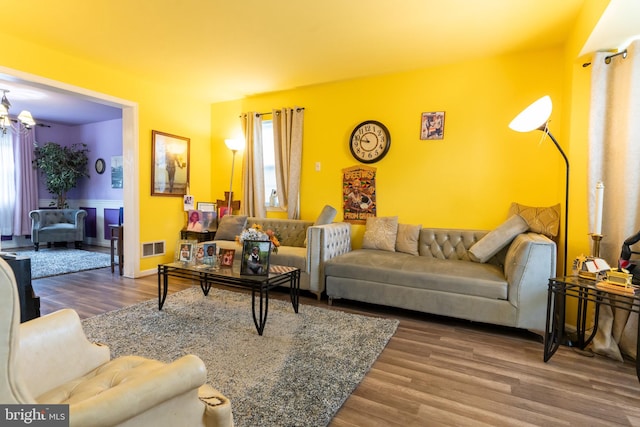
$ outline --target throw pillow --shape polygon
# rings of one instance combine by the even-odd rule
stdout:
[[[396,251],[401,252],[408,253],[412,255],[419,255],[418,247],[421,225],[398,224],[398,228],[395,247]]]
[[[530,231],[545,235],[553,240],[558,235],[560,223],[560,204],[548,207],[532,207],[519,204],[514,202],[509,209],[509,215],[519,215],[527,222]]]
[[[225,215],[220,221],[215,237],[216,240],[224,240],[235,241],[236,236],[240,235],[246,226],[247,216],[229,215]]]
[[[528,230],[528,226],[526,221],[518,215],[513,215],[498,227],[487,234],[472,246],[469,250],[469,256],[474,262],[485,263],[492,257],[511,242],[517,235]]]
[[[365,230],[362,247],[370,249],[378,249],[388,251],[395,252],[395,247],[398,228],[398,216],[392,217],[370,217],[366,219]]]

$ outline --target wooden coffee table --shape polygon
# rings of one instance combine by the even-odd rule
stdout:
[[[300,282],[300,270],[294,267],[271,265],[269,269],[269,274],[264,276],[246,275],[240,275],[240,262],[236,260],[232,267],[222,267],[218,269],[214,269],[208,266],[194,266],[178,262],[158,265],[158,287],[159,309],[161,311],[167,297],[169,277],[183,278],[198,281],[205,296],[207,296],[212,284],[218,284],[252,289],[252,310],[253,318],[258,334],[262,336],[267,319],[268,312],[269,290],[279,286],[289,285],[291,302],[295,313],[298,313]]]

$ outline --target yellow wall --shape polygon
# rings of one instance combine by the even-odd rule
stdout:
[[[377,168],[377,216],[398,215],[401,222],[420,223],[424,226],[491,229],[506,219],[510,203],[514,201],[529,205],[546,206],[564,201],[564,163],[551,142],[539,143],[542,133],[519,134],[509,129],[508,124],[517,113],[539,97],[548,94],[553,98],[555,107],[552,119],[561,123],[563,97],[562,74],[557,71],[563,67],[562,49],[558,48],[521,54],[482,59],[405,73],[333,83],[250,97],[240,101],[212,105],[212,168],[221,172],[214,181],[214,190],[228,187],[231,154],[222,141],[231,134],[240,134],[239,117],[241,112],[254,111],[263,112],[286,106],[305,106],[301,202],[302,219],[314,220],[325,203],[341,209],[341,170],[359,163],[351,156],[348,146],[349,134],[358,123],[371,119],[383,122],[391,132],[391,149],[384,159],[372,165]],[[436,141],[419,140],[421,112],[445,111],[445,139]],[[354,234],[357,245],[363,226],[356,226]],[[235,176],[234,191],[240,188],[239,176]],[[315,172],[315,162],[321,162],[321,171]],[[562,130],[553,133],[562,142]]]

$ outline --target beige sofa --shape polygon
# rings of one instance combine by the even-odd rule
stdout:
[[[221,222],[214,241],[218,248],[233,249],[241,252],[242,248],[235,238],[242,230],[255,224],[259,224],[265,230],[273,230],[279,237],[281,245],[277,252],[270,255],[270,264],[290,266],[299,268],[301,272],[300,289],[310,291],[320,299],[324,289],[324,263],[330,259],[351,249],[350,242],[350,223],[333,223],[315,226],[313,221],[270,218],[241,217],[235,216],[242,220],[235,230],[231,231],[223,230],[223,223]],[[217,237],[222,235],[223,239]]]
[[[487,235],[489,231],[428,228],[421,228],[416,236],[415,253],[368,248],[354,250],[327,261],[324,270],[326,278],[326,291],[330,303],[341,298],[488,323],[526,329],[541,333],[545,327],[548,278],[556,276],[556,244],[544,235],[531,232],[520,232],[507,245],[485,262],[473,262],[472,247]]]
[[[17,288],[12,270],[4,260],[0,259],[0,359],[0,402],[7,404],[23,404],[22,409],[29,410],[30,405],[69,405],[69,425],[78,427],[135,426],[205,426],[233,427],[233,420],[230,401],[206,382],[206,369],[203,362],[195,355],[186,355],[169,364],[136,356],[125,356],[111,360],[109,347],[89,342],[84,334],[80,320],[75,310],[64,309],[21,324]]]

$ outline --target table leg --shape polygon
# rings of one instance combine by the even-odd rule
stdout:
[[[559,293],[556,287],[558,284],[550,280],[549,285],[547,304],[547,315],[544,340],[544,352],[543,359],[546,363],[559,348],[560,342],[564,337],[565,305],[565,286],[561,284],[563,292]]]
[[[168,291],[168,276],[167,271],[165,266],[158,265],[158,290],[159,306],[159,310],[162,310],[162,308],[166,299]]]
[[[206,278],[202,279],[201,277],[200,282],[200,286],[205,296],[208,296],[208,294],[212,285]]]
[[[290,280],[290,296],[293,308],[295,313],[298,313],[299,303],[300,278],[300,270],[296,270],[291,273]]]
[[[268,311],[268,288],[261,284],[252,287],[252,313],[255,326],[259,335],[262,336],[263,334],[264,327],[266,323]],[[259,287],[259,316],[256,315],[256,286]]]

